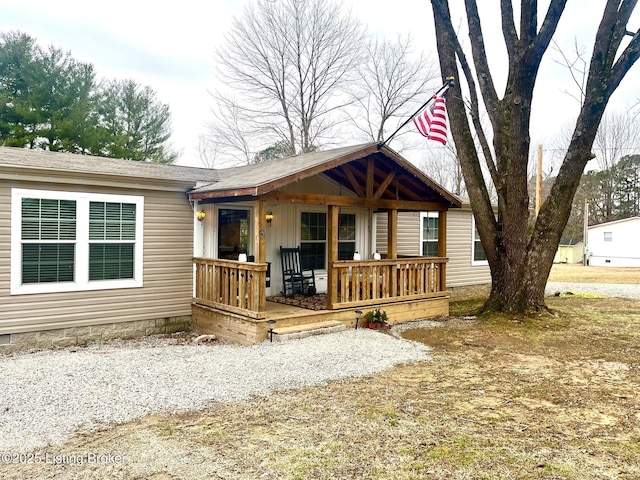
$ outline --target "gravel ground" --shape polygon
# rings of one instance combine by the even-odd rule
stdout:
[[[265,396],[276,390],[323,384],[330,380],[367,376],[403,363],[429,359],[428,347],[371,330],[350,330],[280,343],[265,342],[249,347],[213,343],[206,345],[181,344],[178,337],[156,337],[71,348],[0,356],[0,368],[3,372],[0,383],[0,451],[24,452],[58,443],[71,436],[77,430],[90,431],[104,424],[122,423],[154,413],[197,410],[217,402],[242,400],[257,396]]]
[[[610,297],[626,298],[631,299],[640,299],[640,285],[636,284],[606,284],[584,283],[554,282],[548,282],[546,288],[546,295],[550,296],[556,294],[557,292],[588,293],[603,295]]]
[[[93,344],[88,346],[0,356],[0,367],[3,372],[0,383],[0,451],[24,452],[62,442],[76,431],[91,431],[104,425],[125,422],[154,413],[198,410],[218,402],[242,400],[257,396],[268,396],[272,391],[322,384],[332,380],[367,376],[403,363],[429,359],[427,346],[367,329],[351,330],[281,343],[266,342],[250,347],[212,343],[201,345],[185,344],[185,336],[166,337],[156,336],[135,340]],[[593,293],[614,297],[640,299],[640,285],[548,282],[546,292],[548,296],[560,292]],[[424,321],[409,327],[438,326],[437,322]],[[396,335],[407,326],[399,325],[392,330]]]

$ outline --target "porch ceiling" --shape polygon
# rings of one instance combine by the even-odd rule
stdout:
[[[325,171],[324,174],[352,191],[360,198],[371,198],[385,200],[411,201],[418,202],[453,203],[448,197],[447,192],[417,169],[413,170],[410,166],[401,164],[382,152],[375,153]],[[372,181],[367,178],[370,174]]]

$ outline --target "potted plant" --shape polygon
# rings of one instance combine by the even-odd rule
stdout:
[[[385,310],[375,309],[375,310],[369,311],[365,314],[365,319],[363,327],[366,328],[365,324],[372,329],[386,329],[388,317]]]

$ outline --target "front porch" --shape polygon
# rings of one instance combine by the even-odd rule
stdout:
[[[356,311],[385,310],[391,323],[448,314],[448,293],[446,289],[446,216],[448,208],[460,208],[460,201],[386,146],[370,144],[299,155],[292,159],[279,159],[220,172],[220,180],[197,188],[188,193],[194,205],[194,246],[195,284],[193,304],[193,330],[198,333],[215,335],[222,340],[251,344],[267,339],[269,328],[284,328],[302,324],[336,320],[348,326],[355,326]],[[297,248],[299,258],[298,274],[314,271],[311,292],[326,293],[326,306],[319,310],[303,309],[266,301],[268,296],[296,289],[287,287],[287,262],[283,261],[283,249]],[[437,213],[437,221],[423,225],[415,240],[430,245],[429,256],[398,258],[398,215],[399,211],[427,211]],[[386,212],[387,234],[385,260],[376,250],[374,235],[377,212]]]
[[[270,328],[289,327],[326,321],[338,321],[349,327],[355,326],[358,311],[364,313],[377,308],[386,311],[390,323],[402,322],[449,314],[449,294],[446,290],[444,281],[446,258],[434,257],[415,257],[410,258],[363,261],[335,261],[329,266],[330,278],[334,279],[328,286],[325,309],[316,310],[269,301],[263,292],[267,265],[251,262],[198,258],[194,259],[196,271],[196,295],[193,300],[192,329],[199,334],[215,334],[220,340],[249,345],[268,339]]]

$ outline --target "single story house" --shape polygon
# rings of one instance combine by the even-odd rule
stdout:
[[[448,262],[447,264],[446,281],[449,288],[472,285],[491,284],[491,275],[488,263],[475,225],[475,221],[468,198],[461,198],[461,209],[453,209],[447,212],[447,220],[446,237]],[[430,256],[437,249],[438,235],[438,212],[426,212],[403,212],[398,215],[398,255],[407,256]],[[387,236],[386,213],[382,212],[376,215],[376,249],[384,256],[387,252]]]
[[[565,263],[570,264],[583,263],[584,259],[584,243],[582,239],[572,238],[562,238],[559,245],[554,258],[554,263]]]
[[[640,266],[640,226],[640,215],[625,219],[589,226],[587,234],[587,257],[588,265],[595,266],[636,267]]]
[[[353,326],[364,310],[383,308],[392,322],[448,314],[446,235],[447,210],[461,207],[461,202],[388,147],[368,143],[253,165],[214,170],[0,147],[0,255],[0,344],[3,351],[32,346],[68,345],[96,339],[189,329],[243,344],[258,343],[279,330],[331,321]],[[398,213],[403,212],[438,212],[438,247],[429,257],[398,256]],[[316,311],[271,301],[287,290],[280,247],[298,247],[301,268],[314,271],[314,288],[306,291],[323,301]],[[374,216],[387,212],[387,259],[374,260]]]

